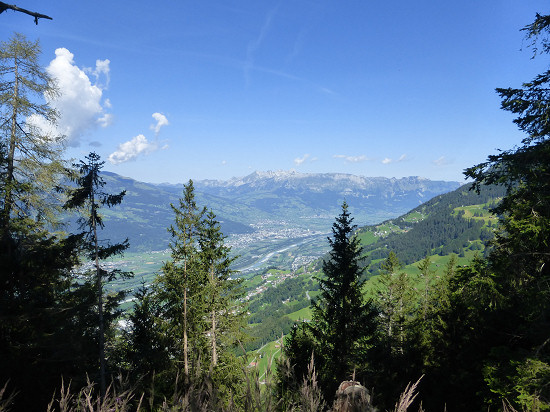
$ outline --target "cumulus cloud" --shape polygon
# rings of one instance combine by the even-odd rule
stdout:
[[[162,127],[165,126],[169,125],[169,122],[165,115],[164,115],[160,113],[156,112],[152,114],[152,117],[156,120],[156,124],[153,124],[150,126],[151,130],[154,130],[155,134],[158,135]]]
[[[390,158],[387,157],[382,160],[382,164],[385,164],[398,163],[406,160],[407,158],[406,154],[402,154],[398,159],[394,159]]]
[[[116,151],[109,155],[108,160],[115,165],[136,159],[141,154],[147,154],[155,151],[159,149],[157,142],[149,142],[144,135],[140,134],[130,140],[119,145]]]
[[[298,157],[294,159],[294,163],[298,166],[305,162],[310,156],[309,154],[305,154],[302,158]]]
[[[112,123],[113,118],[111,114],[105,113],[105,109],[111,106],[109,101],[102,102],[103,93],[109,81],[109,60],[97,60],[95,69],[81,69],[74,63],[74,55],[65,48],[58,48],[55,52],[55,57],[46,68],[47,73],[56,80],[60,95],[53,97],[45,96],[51,107],[57,110],[60,115],[57,126],[55,130],[48,126],[43,118],[36,116],[29,118],[30,123],[40,127],[47,133],[52,133],[65,136],[67,143],[72,146],[79,146],[81,137],[87,132],[97,126],[106,127]],[[93,74],[96,83],[92,83],[87,73]],[[104,86],[100,83],[101,79],[105,80]]]
[[[368,160],[366,156],[364,155],[355,156],[341,155],[335,155],[332,157],[337,158],[345,159],[343,160],[347,163],[360,163],[365,161]]]

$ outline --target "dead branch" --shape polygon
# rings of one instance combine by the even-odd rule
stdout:
[[[54,20],[50,17],[46,15],[35,12],[30,11],[16,6],[17,5],[10,5],[3,2],[0,2],[0,14],[6,10],[9,9],[20,12],[30,15],[34,17],[35,24],[38,24],[38,20],[39,18],[43,18],[51,20]]]

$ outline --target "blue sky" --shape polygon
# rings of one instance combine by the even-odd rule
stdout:
[[[0,15],[0,38],[6,41],[15,30],[42,44],[42,63],[57,80],[63,97],[52,103],[61,113],[58,130],[67,136],[67,157],[81,158],[93,149],[106,161],[105,169],[142,181],[179,183],[192,179],[227,179],[260,170],[294,170],[307,173],[336,172],[385,177],[420,176],[436,180],[463,180],[462,171],[501,149],[510,149],[522,139],[509,114],[501,110],[495,87],[517,87],[548,67],[545,55],[533,60],[519,29],[533,21],[536,12],[548,14],[548,1],[431,1],[303,0],[137,1],[12,0],[15,5],[54,17],[35,25],[31,17],[8,10]]]

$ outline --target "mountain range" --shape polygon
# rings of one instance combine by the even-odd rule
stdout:
[[[459,182],[433,181],[418,177],[391,178],[358,176],[338,173],[309,174],[292,171],[255,172],[247,176],[224,181],[210,180],[194,181],[195,192],[197,204],[213,210],[221,224],[224,235],[240,235],[253,233],[259,230],[277,231],[283,227],[315,231],[328,232],[344,201],[348,203],[356,224],[361,225],[372,224],[401,215],[437,195],[451,191],[459,187]],[[161,250],[166,248],[169,242],[168,228],[173,222],[173,212],[169,204],[177,204],[182,194],[183,184],[155,184],[141,182],[109,172],[102,172],[107,184],[104,188],[112,194],[126,189],[126,195],[121,205],[111,209],[105,209],[105,228],[103,236],[117,242],[122,237],[128,237],[133,250]]]

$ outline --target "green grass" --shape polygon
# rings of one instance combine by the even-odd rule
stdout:
[[[271,368],[270,370],[274,373],[276,369],[276,364],[275,360],[281,355],[281,343],[279,338],[277,341],[273,341],[268,343],[261,348],[257,350],[252,354],[251,358],[251,362],[248,367],[254,367],[258,368],[260,380],[262,380],[265,376],[265,374],[269,367]]]
[[[420,212],[412,212],[408,214],[403,218],[403,221],[411,223],[416,223],[425,219],[425,217],[427,216]]]
[[[463,218],[468,219],[482,220],[486,223],[491,222],[497,222],[498,218],[488,210],[488,204],[481,204],[479,205],[463,206],[455,208],[452,215],[457,215],[460,211],[464,211]]]
[[[375,243],[378,239],[371,230],[365,230],[367,231],[362,231],[358,233],[358,237],[362,245],[369,245]]]
[[[294,321],[305,320],[311,320],[312,314],[311,306],[310,308],[309,306],[296,311],[291,313],[287,315],[290,319]]]

